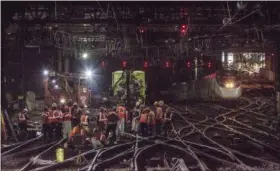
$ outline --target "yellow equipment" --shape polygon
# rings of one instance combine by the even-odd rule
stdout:
[[[145,72],[143,71],[133,71],[130,75],[130,84],[136,85],[137,86],[136,90],[141,91],[139,92],[140,94],[138,98],[137,96],[137,100],[141,99],[144,103],[145,99],[146,84],[145,77]],[[126,72],[120,71],[116,71],[112,73],[112,89],[115,97],[118,93],[118,92],[122,91],[121,95],[125,95],[126,89]],[[130,91],[132,92],[133,90],[131,89]]]
[[[59,162],[63,162],[64,160],[64,149],[63,148],[60,148],[56,149],[56,161]]]

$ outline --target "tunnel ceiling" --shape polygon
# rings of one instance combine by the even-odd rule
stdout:
[[[12,46],[18,42],[19,33],[24,33],[24,41],[25,47],[53,47],[60,48],[72,54],[78,53],[79,49],[85,49],[99,55],[108,56],[117,56],[141,54],[148,56],[161,54],[168,55],[182,55],[194,53],[198,51],[211,54],[230,48],[240,49],[245,48],[258,49],[265,50],[273,46],[275,35],[279,30],[280,16],[278,12],[280,7],[279,2],[247,2],[244,4],[238,4],[238,2],[99,2],[94,2],[4,2],[2,4],[2,9],[3,13],[2,18],[5,34],[6,47]],[[17,4],[13,9],[7,7]],[[183,25],[187,28],[182,32]]]

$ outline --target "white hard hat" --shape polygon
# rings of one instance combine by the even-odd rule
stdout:
[[[58,104],[54,103],[53,102],[52,107],[57,107],[57,105]]]
[[[28,111],[29,110],[25,108],[24,110],[23,108],[23,113],[27,113]]]
[[[164,101],[162,100],[160,100],[159,103],[159,105],[164,105]]]
[[[136,102],[136,106],[139,106],[140,104],[140,102]]]

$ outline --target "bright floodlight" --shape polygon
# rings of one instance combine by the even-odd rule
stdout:
[[[89,56],[88,55],[87,53],[83,53],[82,57],[85,59]]]
[[[63,104],[67,101],[63,98],[61,98],[60,101],[61,104]]]
[[[48,70],[44,70],[43,73],[46,77],[49,73],[49,71]]]
[[[85,73],[86,77],[91,77],[93,74],[94,73],[90,70],[87,70]]]
[[[55,89],[58,89],[60,87],[57,85],[55,85]]]
[[[52,79],[52,83],[56,83],[56,82],[55,78],[53,81]]]

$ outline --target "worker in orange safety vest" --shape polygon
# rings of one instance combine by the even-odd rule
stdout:
[[[22,112],[19,113],[18,118],[18,125],[21,131],[25,134],[27,134],[27,121],[28,117],[27,114],[28,110],[27,109],[23,109]]]
[[[78,112],[79,108],[77,103],[75,102],[71,108],[72,122],[72,127],[78,126],[80,122],[80,117],[78,116]]]
[[[85,112],[83,109],[82,114],[80,120],[80,124],[82,129],[81,130],[81,134],[83,138],[84,141],[86,137],[86,135],[89,131],[89,119],[88,112]]]
[[[52,108],[50,112],[49,113],[48,118],[48,122],[50,126],[50,130],[49,135],[51,141],[53,137],[53,130],[55,130],[55,135],[57,140],[58,139],[61,137],[61,128],[59,126],[59,122],[61,122],[62,114],[62,112],[61,111],[57,109],[57,105],[58,104],[54,103],[52,104]]]
[[[117,132],[117,135],[121,134],[122,135],[124,133],[126,121],[127,121],[127,112],[126,108],[122,105],[119,105],[116,110],[117,113],[119,117]]]
[[[49,110],[47,106],[46,107],[45,105],[44,110],[42,114],[42,128],[43,138],[45,142],[47,139],[47,135],[48,137],[50,127],[48,121]]]
[[[151,109],[147,108],[143,110],[140,115],[140,122],[139,120],[140,124],[140,132],[142,136],[146,136],[147,134],[148,128],[148,124],[147,126],[148,122],[148,117],[150,110]]]

